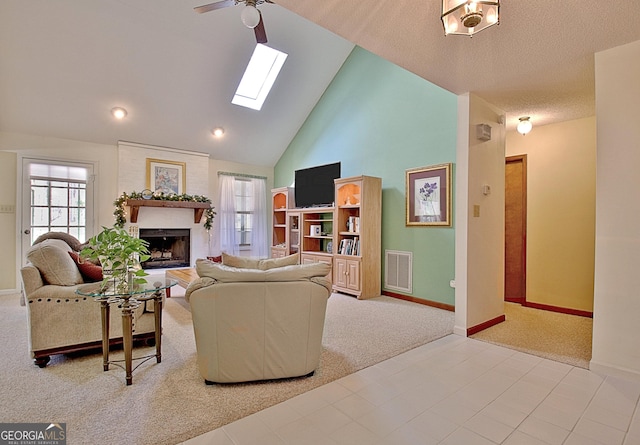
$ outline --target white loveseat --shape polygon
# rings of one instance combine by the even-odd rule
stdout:
[[[322,339],[327,301],[331,293],[329,281],[325,277],[329,272],[329,265],[321,263],[277,267],[265,269],[236,268],[200,259],[196,263],[196,269],[200,277],[190,283],[185,296],[191,307],[197,352],[197,362],[200,373],[207,384],[242,382],[303,376],[311,374],[318,368],[322,347]],[[260,265],[269,263],[278,266],[277,260],[267,260]]]

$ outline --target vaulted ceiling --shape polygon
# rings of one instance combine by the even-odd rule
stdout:
[[[531,116],[535,126],[595,115],[594,53],[640,39],[640,4],[635,0],[598,1],[594,0],[502,0],[501,23],[472,37],[444,36],[440,19],[440,3],[436,0],[283,0],[260,6],[270,46],[290,54],[281,74],[261,111],[248,110],[229,103],[255,45],[254,33],[240,23],[241,5],[197,15],[192,9],[208,0],[8,0],[0,2],[0,131],[25,133],[113,145],[120,140],[206,152],[216,159],[262,165],[274,165],[356,44],[454,93],[474,93],[507,113],[509,128],[522,114]],[[108,113],[113,106],[122,106],[130,112],[126,119],[116,123]],[[214,139],[209,132],[219,126],[226,128],[224,138]]]
[[[120,140],[210,153],[212,158],[266,166],[274,165],[302,124],[352,49],[353,44],[277,5],[262,5],[268,44],[289,54],[284,68],[260,112],[231,104],[231,100],[256,45],[254,32],[243,25],[240,19],[241,5],[201,14],[192,9],[208,0],[2,0],[0,4],[0,131],[24,133],[114,145]],[[129,113],[123,121],[115,121],[109,111],[116,106],[124,107]],[[223,126],[226,135],[219,139],[212,137],[211,129]]]

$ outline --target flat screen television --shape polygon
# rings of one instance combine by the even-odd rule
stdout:
[[[295,172],[295,199],[296,207],[300,207],[331,206],[334,202],[334,179],[340,178],[341,170],[340,162],[308,168],[297,170]]]

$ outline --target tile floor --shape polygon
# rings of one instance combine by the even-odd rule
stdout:
[[[478,445],[504,444],[509,445],[640,445],[640,382],[600,376],[589,371],[468,338],[450,335],[345,377],[188,441],[183,445],[269,445],[284,444],[307,445],[403,445],[407,444]]]

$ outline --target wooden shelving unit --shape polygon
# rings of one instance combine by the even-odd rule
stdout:
[[[366,176],[358,177],[335,179],[335,201],[336,205],[335,216],[335,225],[338,229],[336,237],[333,263],[334,267],[333,286],[334,291],[355,295],[360,299],[372,298],[381,294],[381,178]]]
[[[300,209],[302,250],[301,248],[301,264],[321,262],[333,267],[333,254],[332,254],[334,242],[334,207],[320,207],[318,208]],[[332,271],[326,276],[331,282],[333,273]],[[318,227],[319,231],[312,228]]]
[[[331,254],[334,237],[333,230],[334,207],[324,207],[322,208],[305,209],[300,211],[302,222],[302,253],[316,253]]]
[[[293,189],[289,187],[283,187],[272,190],[272,205],[273,211],[271,251],[271,257],[275,258],[279,257],[283,257],[289,254],[289,250],[288,233],[289,231],[287,211],[294,205],[294,196]]]
[[[299,253],[301,248],[300,235],[300,225],[301,221],[300,216],[300,212],[293,210],[288,210],[287,213],[287,236],[286,240],[287,252],[288,255]]]
[[[334,291],[353,295],[360,299],[372,298],[381,295],[381,213],[382,201],[381,178],[365,176],[335,179],[335,207],[301,208],[293,208],[293,189],[286,187],[272,190],[273,208],[273,236],[271,250],[272,257],[279,257],[299,252],[301,264],[323,262],[331,265],[331,272],[328,277],[332,282]]]

